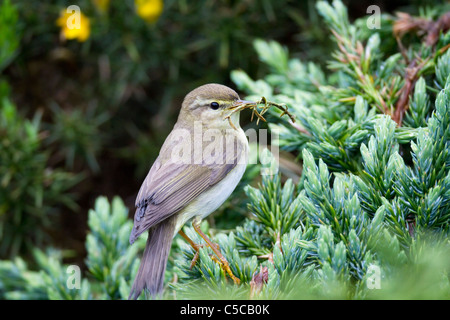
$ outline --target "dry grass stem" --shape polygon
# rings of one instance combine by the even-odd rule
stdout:
[[[284,104],[280,104],[269,101],[264,97],[263,97],[257,102],[246,103],[240,104],[230,108],[231,112],[223,119],[225,120],[227,119],[232,127],[236,129],[235,125],[232,123],[231,116],[235,113],[245,109],[252,109],[251,121],[253,121],[255,115],[257,118],[257,125],[259,122],[259,120],[266,122],[266,120],[263,116],[271,107],[275,107],[283,111],[280,116],[280,117],[284,115],[288,115],[292,122],[295,122],[295,118],[292,114],[288,112],[288,107]],[[263,105],[259,111],[258,109],[258,105]]]

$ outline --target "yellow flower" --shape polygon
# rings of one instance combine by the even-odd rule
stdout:
[[[163,0],[135,0],[135,5],[137,14],[143,19],[148,22],[152,23],[156,21],[162,13],[164,4],[163,5]]]
[[[61,38],[70,40],[75,39],[80,42],[84,42],[89,38],[90,34],[90,20],[80,11],[75,10],[71,12],[67,12],[65,9],[61,11],[60,17],[57,19],[56,23],[61,29]]]
[[[92,0],[96,8],[102,13],[106,13],[108,10],[110,2],[110,0]]]

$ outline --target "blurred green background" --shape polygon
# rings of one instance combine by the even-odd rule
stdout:
[[[44,247],[49,245],[74,251],[67,259],[83,263],[88,209],[93,207],[95,199],[101,195],[122,197],[132,216],[136,194],[162,143],[175,122],[184,95],[201,84],[215,82],[235,87],[229,78],[231,70],[242,69],[254,79],[268,71],[258,61],[252,44],[254,39],[276,40],[290,49],[291,56],[325,65],[330,49],[329,35],[315,10],[315,1],[270,0],[209,0],[197,1],[177,0],[107,1],[103,0],[49,1],[1,0],[0,13],[0,148],[0,260],[29,255],[31,246]],[[383,13],[399,11],[416,13],[419,6],[434,6],[430,1],[385,1],[360,0],[345,1],[351,18],[365,16],[368,5],[377,4]],[[69,5],[77,5],[81,10],[83,35],[65,34],[58,20]],[[249,126],[249,119],[244,117],[243,124]]]

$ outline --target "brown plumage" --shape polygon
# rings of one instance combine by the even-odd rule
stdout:
[[[210,84],[199,87],[188,94],[184,99],[177,122],[161,148],[160,153],[150,170],[141,187],[136,200],[136,210],[134,220],[134,226],[130,236],[131,245],[144,232],[148,230],[148,239],[139,270],[131,290],[129,299],[136,299],[145,288],[153,298],[162,293],[165,269],[173,237],[177,233],[187,220],[193,217],[203,218],[216,209],[228,196],[239,181],[244,171],[247,157],[247,141],[242,130],[231,130],[228,122],[223,120],[227,108],[237,101],[239,97],[236,92],[229,88],[218,84]],[[225,136],[234,138],[232,147],[226,146],[225,152],[211,163],[205,160],[203,154],[196,152],[195,147],[206,148],[212,141],[197,141],[194,132],[194,124],[201,126],[202,132],[207,129],[214,129],[221,133],[222,141],[226,141]],[[174,151],[179,149],[188,154],[187,160],[184,164],[174,157]],[[204,196],[209,192],[216,192],[227,189],[225,193],[218,196]],[[211,110],[210,105],[214,101],[220,102],[220,110]],[[234,154],[229,154],[232,148]],[[219,140],[212,143],[219,143]]]

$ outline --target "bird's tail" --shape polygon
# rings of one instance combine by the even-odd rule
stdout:
[[[167,262],[173,238],[175,227],[175,225],[172,220],[175,220],[170,218],[149,229],[148,237],[145,250],[143,254],[138,272],[135,279],[128,299],[137,299],[143,290],[146,289],[152,298],[154,298],[162,294],[164,282],[164,276]]]

